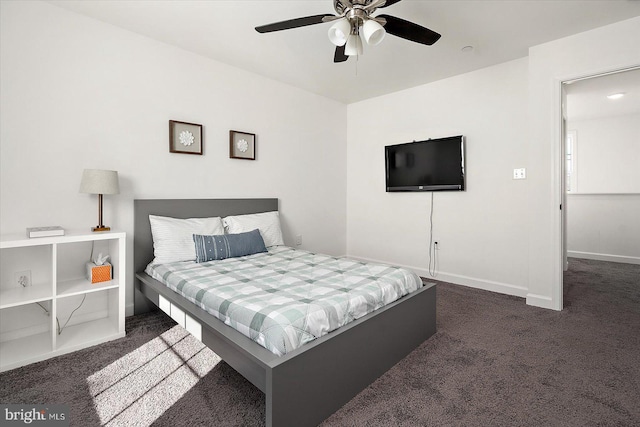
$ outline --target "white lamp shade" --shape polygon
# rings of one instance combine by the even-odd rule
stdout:
[[[377,22],[373,20],[369,19],[364,23],[363,28],[363,34],[365,39],[368,44],[374,46],[380,43],[384,39],[386,32],[382,25]]]
[[[117,171],[89,169],[84,169],[79,192],[81,193],[100,194],[119,194],[119,184]]]
[[[338,46],[342,46],[346,43],[348,38],[351,31],[351,25],[348,19],[344,18],[339,20],[334,24],[330,28],[328,34],[329,39],[334,45]]]
[[[361,55],[363,54],[363,46],[362,41],[359,35],[351,34],[347,40],[344,53],[348,56]]]

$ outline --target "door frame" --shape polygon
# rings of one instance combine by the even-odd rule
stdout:
[[[563,307],[563,278],[565,262],[566,236],[564,232],[564,224],[566,224],[566,209],[564,209],[566,200],[564,167],[565,163],[565,130],[563,124],[563,90],[564,84],[581,80],[590,79],[632,70],[640,69],[640,63],[619,68],[608,68],[587,73],[574,74],[555,78],[553,84],[554,105],[552,106],[553,116],[553,139],[551,144],[552,168],[552,197],[558,208],[558,215],[554,216],[552,253],[553,264],[552,293],[553,309],[560,311]]]

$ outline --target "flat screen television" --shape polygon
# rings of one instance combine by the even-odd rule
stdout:
[[[415,191],[465,191],[465,145],[463,136],[448,137],[387,146],[385,147],[386,169],[386,192]]]

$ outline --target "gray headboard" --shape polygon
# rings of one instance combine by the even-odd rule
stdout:
[[[153,243],[150,225],[148,217],[150,214],[178,218],[192,218],[237,215],[274,211],[278,211],[278,199],[274,198],[267,199],[134,199],[134,274],[142,272],[153,259]],[[146,299],[135,286],[134,297],[135,307],[135,314],[148,311],[148,305]]]

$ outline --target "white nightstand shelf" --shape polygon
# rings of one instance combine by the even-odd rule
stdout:
[[[124,323],[124,298],[126,233],[113,231],[96,233],[86,232],[69,232],[64,236],[27,239],[19,235],[4,235],[0,238],[0,372],[125,336]],[[84,277],[85,264],[91,251],[107,253],[111,256],[113,279],[109,281],[93,284]],[[15,282],[15,274],[28,271],[33,281],[33,285],[24,287]],[[63,328],[60,334],[56,333],[59,325]]]
[[[5,289],[0,289],[0,309],[12,307],[49,300],[53,298],[51,285],[45,286],[35,286]]]
[[[57,349],[65,353],[70,352],[124,336],[120,334],[117,322],[110,318],[104,318],[66,327],[57,338]]]
[[[92,284],[92,283],[85,279],[77,279],[58,283],[58,290],[57,294],[58,298],[61,298],[70,296],[102,291],[108,289],[119,288],[119,282],[117,279],[99,283]]]

